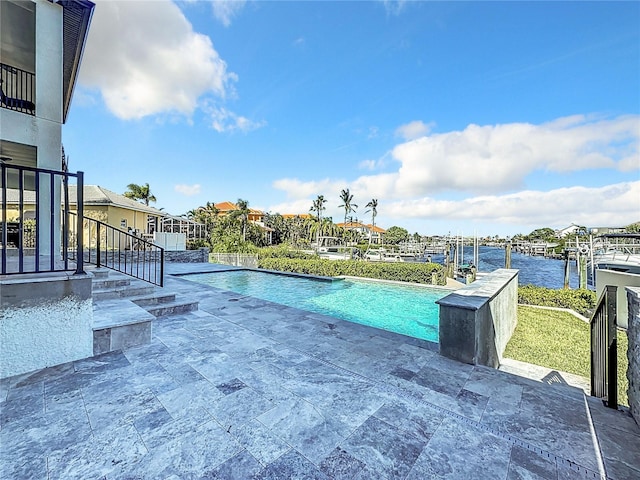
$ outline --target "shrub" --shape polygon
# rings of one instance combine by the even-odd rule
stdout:
[[[571,309],[586,317],[590,317],[596,305],[596,296],[595,292],[584,289],[573,290],[565,289],[552,289],[530,285],[525,285],[518,288],[518,302],[521,304],[566,308]]]
[[[258,247],[249,241],[244,240],[238,235],[229,235],[222,238],[212,246],[212,253],[235,253],[254,254],[258,252]]]
[[[297,249],[293,249],[289,246],[285,244],[279,244],[281,245],[274,246],[264,247],[259,250],[258,255],[260,259],[267,258],[279,258],[302,259],[317,259],[318,257],[314,254],[305,253]]]
[[[350,276],[386,280],[410,282],[424,284],[432,284],[432,273],[436,273],[437,278],[435,284],[443,285],[445,281],[442,265],[432,263],[408,263],[401,262],[395,263],[369,262],[354,260],[340,260],[336,261],[316,258],[308,259],[280,258],[261,258],[259,260],[259,267],[264,269],[332,277],[341,276]]]
[[[193,240],[187,241],[187,242],[186,246],[187,250],[196,250],[202,247],[209,247],[209,244],[207,240],[203,239],[195,239]]]

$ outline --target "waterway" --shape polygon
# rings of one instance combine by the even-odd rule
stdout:
[[[511,268],[519,270],[519,284],[524,286],[528,284],[556,289],[564,287],[564,272],[565,264],[564,260],[548,259],[541,256],[531,256],[511,251]],[[479,252],[479,272],[489,272],[505,266],[505,250],[501,248],[481,246]],[[578,273],[575,261],[571,261],[570,288],[578,288]],[[473,259],[473,247],[464,247],[464,263]],[[432,262],[444,263],[444,255],[432,255]]]

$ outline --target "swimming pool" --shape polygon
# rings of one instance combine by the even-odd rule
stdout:
[[[237,270],[188,275],[184,278],[211,286],[289,306],[335,317],[341,319],[382,329],[433,342],[438,342],[439,307],[435,302],[450,292],[434,288],[358,280],[326,281],[247,270]]]

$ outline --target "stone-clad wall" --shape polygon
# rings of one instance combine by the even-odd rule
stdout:
[[[629,365],[627,375],[629,382],[628,398],[631,412],[636,422],[640,425],[640,287],[627,287],[628,311],[628,340],[629,346],[627,356],[628,354]]]
[[[203,247],[196,250],[172,251],[165,251],[165,261],[173,263],[205,263],[209,262],[209,248]]]
[[[504,350],[515,329],[517,322],[517,306],[518,270],[506,269],[498,269],[483,278],[464,287],[436,302],[439,306],[439,336],[440,354],[465,363],[499,368]]]

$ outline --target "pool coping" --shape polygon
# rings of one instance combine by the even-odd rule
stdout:
[[[178,277],[209,273],[218,273],[234,271],[252,271],[262,273],[267,273],[284,276],[305,278],[328,282],[341,281],[347,277],[331,277],[300,273],[296,272],[287,272],[257,268],[229,266],[224,265],[225,268],[212,270],[207,270],[188,272],[173,273],[169,275]]]
[[[178,277],[209,273],[217,273],[233,271],[251,271],[263,273],[267,273],[284,276],[312,279],[320,281],[331,282],[347,280],[371,282],[428,288],[452,292],[458,290],[458,287],[427,284],[394,280],[381,279],[344,275],[333,277],[295,272],[287,272],[276,270],[258,268],[224,265],[224,268],[212,270],[207,270],[188,272],[173,273],[169,275]]]

